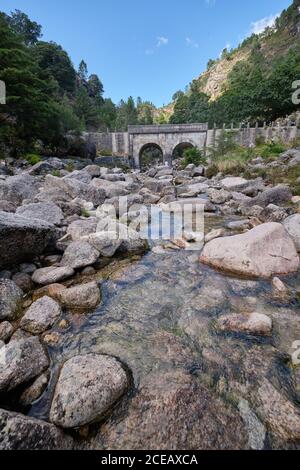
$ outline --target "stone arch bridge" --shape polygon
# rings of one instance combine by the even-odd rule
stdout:
[[[185,124],[183,125],[154,125],[132,126],[128,126],[128,132],[102,133],[88,133],[84,134],[84,138],[89,142],[95,145],[98,153],[105,155],[104,150],[115,156],[126,157],[130,157],[135,168],[140,168],[141,164],[141,156],[143,152],[147,147],[158,148],[163,156],[163,162],[171,162],[176,149],[181,146],[185,147],[194,146],[204,150],[207,144],[208,128],[208,124]]]
[[[188,147],[192,146],[204,149],[206,146],[208,126],[207,124],[186,124],[184,125],[162,125],[128,126],[129,145],[130,153],[133,159],[134,167],[139,168],[141,164],[141,155],[146,148],[151,146],[160,149],[163,156],[163,162],[171,162],[177,148],[184,146]]]

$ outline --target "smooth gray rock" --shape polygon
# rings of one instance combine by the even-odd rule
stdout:
[[[204,249],[200,258],[203,263],[220,270],[230,272],[234,274],[268,278],[274,275],[287,274],[292,273],[297,271],[299,267],[299,258],[292,240],[282,225],[278,223],[267,223],[258,226],[244,234],[214,239],[205,245]]]
[[[40,184],[38,180],[32,176],[22,173],[24,174],[8,177],[4,182],[0,182],[0,200],[5,200],[17,205],[22,204],[23,200],[28,200],[33,199],[37,193]]]
[[[33,285],[30,274],[25,273],[17,273],[12,277],[12,281],[24,292],[28,292],[32,289]]]
[[[285,228],[294,242],[296,247],[297,251],[300,252],[300,214],[294,214],[284,220],[283,224]]]
[[[232,197],[230,192],[225,190],[226,189],[222,189],[218,190],[212,188],[208,190],[207,193],[212,203],[217,204],[222,204],[230,200]]]
[[[251,313],[235,314],[229,314],[219,317],[216,323],[216,327],[221,331],[227,331],[241,333],[246,333],[254,335],[258,335],[267,336],[271,335],[272,329],[272,322],[271,318],[263,314],[256,312]]]
[[[44,296],[32,304],[23,317],[22,317],[20,325],[22,329],[29,332],[33,334],[41,334],[54,325],[54,324],[60,316],[62,312],[61,311],[60,305],[51,298],[46,296]]]
[[[55,230],[54,226],[43,221],[37,220],[32,221],[22,216],[0,212],[0,269],[12,265],[25,261],[41,254],[53,239],[55,234]]]
[[[10,319],[14,319],[21,307],[22,300],[23,294],[22,290],[12,281],[8,279],[0,279],[0,320]]]
[[[49,381],[49,377],[50,375],[49,371],[46,371],[36,379],[35,380],[30,386],[26,388],[20,397],[19,402],[21,405],[26,407],[32,405],[34,402],[40,398],[46,388]]]
[[[266,190],[257,196],[248,201],[244,203],[246,206],[250,206],[257,205],[262,207],[266,207],[271,204],[279,205],[291,201],[293,195],[289,187],[284,185],[279,185],[272,188]]]
[[[37,284],[42,285],[47,285],[57,283],[66,279],[74,275],[74,270],[70,267],[66,266],[58,267],[53,266],[51,267],[41,268],[35,271],[31,279]]]
[[[67,234],[69,234],[72,240],[76,241],[80,240],[82,236],[87,236],[95,232],[96,232],[97,224],[98,222],[96,218],[86,218],[88,219],[83,219],[77,220],[71,223],[68,228],[67,230]]]
[[[0,341],[6,342],[12,335],[14,330],[13,327],[10,322],[6,321],[0,323]]]
[[[87,172],[85,170],[76,170],[65,176],[65,179],[74,179],[81,182],[88,184],[91,182],[92,178],[92,176]]]
[[[92,203],[96,206],[100,205],[105,201],[106,195],[105,190],[101,188],[95,188],[92,184],[93,182],[89,184],[70,178],[66,177],[62,178],[55,177],[51,175],[47,175],[45,183],[45,189],[56,189],[62,191],[72,199],[74,199],[78,197]]]
[[[269,204],[262,212],[259,217],[262,221],[267,222],[280,222],[284,220],[287,216],[287,214],[286,210],[274,204]]]
[[[72,438],[66,435],[54,425],[32,418],[27,417],[23,415],[4,410],[0,410],[0,450],[71,450],[73,447],[73,442]]]
[[[82,238],[85,240],[91,245],[99,252],[101,256],[109,258],[113,256],[122,244],[122,240],[118,239],[117,238],[116,232],[110,231],[101,231],[103,232],[98,232]]]
[[[89,354],[82,356],[76,356],[66,362],[61,371],[55,391],[50,413],[50,421],[55,424],[66,429],[75,428],[101,420],[118,399],[123,395],[128,387],[128,381],[126,373],[118,361],[112,357],[94,354]]]
[[[17,214],[22,216],[31,220],[36,219],[42,220],[51,224],[60,225],[64,218],[62,210],[55,203],[50,202],[48,203],[35,203],[24,205],[18,208],[16,212]]]
[[[90,282],[92,283],[82,284],[66,289],[64,289],[57,293],[57,297],[60,302],[66,307],[72,309],[84,310],[88,310],[96,308],[101,301],[101,297],[99,288],[97,282]]]
[[[31,337],[11,342],[1,350],[0,371],[0,392],[8,392],[14,389],[20,385],[28,382],[39,375],[49,367],[49,360],[38,338],[39,337]]]
[[[94,264],[98,260],[99,256],[99,251],[95,249],[92,245],[85,241],[75,241],[70,244],[65,251],[63,257],[61,261],[61,265],[70,267],[74,269],[78,269],[86,267]]]
[[[246,188],[251,182],[251,181],[245,179],[240,177],[225,177],[227,178],[223,179],[220,183],[222,187],[226,190],[231,191],[240,191]]]

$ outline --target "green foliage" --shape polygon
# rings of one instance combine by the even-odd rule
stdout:
[[[66,166],[66,170],[71,173],[72,172],[74,171],[74,164],[71,160]]]
[[[10,16],[6,17],[9,24],[12,29],[22,38],[23,42],[27,45],[32,45],[36,43],[42,35],[42,29],[41,25],[40,25],[35,22],[31,21],[27,15],[19,10],[15,10],[14,12],[11,12]]]
[[[139,98],[138,97],[137,104],[137,108],[138,124],[143,125],[149,125],[153,124],[153,115],[154,107],[152,103],[146,101],[144,102]]]
[[[205,157],[203,155],[200,149],[199,149],[195,147],[191,147],[193,148],[188,148],[184,150],[183,155],[184,156],[183,167],[186,168],[189,164],[193,164],[197,166],[202,165],[206,165],[207,161]]]
[[[52,176],[59,177],[61,176],[60,171],[61,170],[55,169],[57,170],[53,170],[51,174]]]
[[[63,50],[61,46],[53,42],[38,42],[34,47],[32,51],[33,56],[41,70],[43,71],[43,77],[47,80],[54,80],[58,86],[58,90],[62,95],[66,92],[72,93],[75,89],[76,79],[76,73],[67,52]]]
[[[203,77],[193,82],[187,93],[177,99],[173,115],[171,119],[171,123],[208,122],[212,127],[214,123],[221,127],[223,123],[240,122],[270,122],[293,112],[297,109],[297,105],[292,102],[292,83],[300,78],[300,41],[297,35],[297,29],[300,21],[299,0],[295,0],[291,6],[277,19],[276,29],[269,28],[259,35],[253,35],[245,40],[239,48],[247,52],[247,59],[237,62],[229,74],[221,96],[215,100],[211,100],[201,92],[203,88]],[[237,51],[229,51],[225,48],[222,54],[222,60],[230,60]],[[210,59],[208,66],[208,70],[216,63]]]
[[[88,210],[84,209],[82,209],[81,214],[82,217],[89,218],[90,216],[90,214]]]
[[[53,90],[53,83],[43,79],[43,73],[32,57],[31,49],[25,46],[22,41],[22,37],[16,34],[10,27],[4,15],[0,13],[0,35],[1,39],[0,48],[0,80],[3,80],[7,85],[7,104],[0,107],[0,139],[1,143],[13,149],[15,155],[23,153],[26,149],[31,147],[34,140],[41,139],[46,141],[49,137],[49,128],[52,122],[58,119],[54,100],[52,96]]]
[[[41,160],[40,156],[36,154],[27,154],[25,158],[29,164],[33,166],[34,165],[40,162]]]
[[[261,157],[266,158],[273,158],[284,152],[286,150],[286,146],[284,145],[280,142],[275,142],[271,141],[262,146],[260,153]]]

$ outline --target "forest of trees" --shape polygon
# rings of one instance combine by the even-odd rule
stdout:
[[[293,4],[278,18],[274,29],[269,28],[260,35],[253,35],[242,43],[238,49],[250,48],[250,57],[246,60],[238,62],[234,67],[231,73],[221,96],[214,101],[201,91],[201,82],[196,80],[191,84],[187,93],[179,92],[175,93],[175,106],[174,113],[171,118],[171,122],[175,124],[193,122],[209,122],[211,127],[215,123],[219,126],[224,123],[255,122],[273,121],[278,118],[293,113],[298,107],[292,102],[293,82],[300,79],[300,41],[299,37],[300,15],[300,0],[294,0]],[[232,54],[238,51],[224,50],[221,59],[231,60]],[[272,54],[272,49],[276,50],[276,46],[282,44],[283,53]],[[208,70],[218,62],[211,59],[208,63]],[[285,43],[288,39],[292,42],[290,47]]]
[[[150,102],[145,102],[139,97],[136,102],[131,97],[115,106],[111,99],[103,97],[104,87],[99,77],[95,74],[89,74],[87,64],[82,60],[76,71],[67,52],[59,45],[54,42],[41,41],[43,28],[21,11],[17,10],[8,15],[0,12],[0,79],[6,83],[6,105],[0,106],[0,138],[1,148],[11,148],[15,154],[20,154],[32,148],[37,140],[43,141],[44,145],[54,150],[60,147],[67,132],[118,130],[126,130],[129,124],[152,124],[154,107]]]
[[[99,76],[89,73],[87,65],[83,59],[76,70],[67,52],[58,43],[42,41],[42,27],[18,9],[9,15],[0,12],[0,80],[6,83],[7,97],[6,105],[0,105],[0,158],[9,148],[14,155],[22,154],[34,148],[35,144],[40,141],[51,151],[57,151],[62,145],[68,132],[95,131],[126,131],[129,124],[167,123],[168,115],[162,109],[159,113],[151,102],[140,99],[135,100],[131,97],[116,104],[109,98],[104,98],[104,88]],[[231,60],[233,55],[238,49],[247,48],[250,54],[247,60],[238,62],[233,68],[220,97],[214,101],[202,91],[201,80],[194,80],[186,92],[176,92],[173,98],[175,103],[174,112],[170,119],[171,123],[209,122],[210,126],[228,123],[272,121],[295,111],[297,107],[292,101],[292,83],[300,79],[300,0],[294,0],[292,5],[277,19],[275,29],[268,28],[260,36],[255,34],[243,41],[237,50],[232,51],[224,50],[220,59],[208,61],[208,69],[212,69],[219,60]]]

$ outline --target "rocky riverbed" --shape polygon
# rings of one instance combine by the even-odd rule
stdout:
[[[204,168],[191,165],[185,169],[158,167],[143,173],[104,168],[91,162],[79,162],[71,173],[66,162],[50,157],[32,167],[0,167],[0,448],[9,449],[275,449],[300,448],[300,373],[297,349],[300,343],[300,198],[285,184],[268,185],[263,178],[219,175],[207,179]],[[127,224],[144,219],[145,206],[166,213],[175,212],[186,203],[203,209],[205,223],[202,232],[185,227],[180,238],[146,241],[139,237],[139,224],[130,227],[130,239],[118,239],[114,233],[127,229]],[[292,150],[278,157],[277,165],[300,165],[300,151]],[[118,220],[113,220],[107,204],[116,209]],[[126,197],[130,207],[122,210]],[[259,163],[250,162],[249,171]]]

